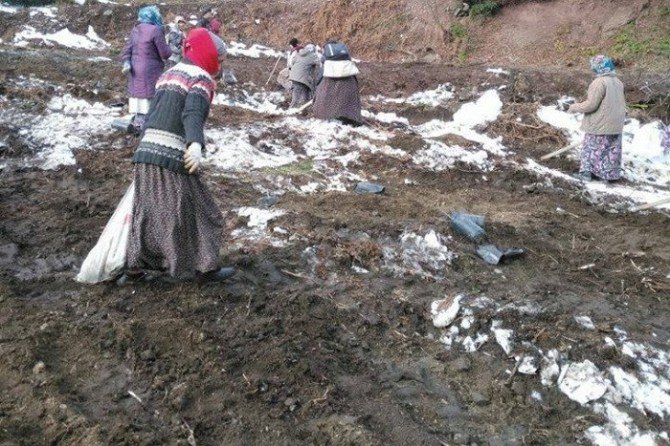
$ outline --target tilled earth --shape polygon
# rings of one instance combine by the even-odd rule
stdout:
[[[490,297],[502,311],[483,309],[468,332],[474,334],[495,318],[541,349],[558,349],[574,360],[589,359],[603,368],[613,362],[631,370],[636,366],[620,350],[604,348],[603,338],[621,327],[636,341],[667,349],[670,335],[670,270],[670,226],[664,213],[632,214],[590,204],[570,185],[547,185],[542,179],[502,162],[486,174],[465,164],[441,172],[423,169],[402,160],[364,153],[358,168],[388,188],[382,196],[359,195],[351,192],[285,193],[276,206],[288,212],[269,223],[296,235],[283,247],[264,242],[223,246],[222,263],[235,265],[240,272],[226,284],[171,284],[159,282],[84,286],[72,280],[80,264],[100,233],[130,181],[134,138],[117,133],[109,136],[109,150],[75,152],[77,165],[49,171],[17,167],[0,171],[0,397],[0,445],[66,444],[70,445],[395,444],[543,445],[584,443],[584,429],[603,422],[602,417],[566,397],[555,387],[543,388],[537,377],[515,373],[515,359],[490,340],[474,354],[441,345],[429,314],[432,301],[457,294]],[[460,102],[474,98],[473,84],[510,85],[504,94],[518,113],[532,114],[539,100],[548,104],[563,94],[580,95],[588,83],[587,75],[515,69],[510,78],[500,79],[480,68],[362,63],[362,95],[404,96],[450,81]],[[42,107],[52,94],[47,86],[26,92],[10,81],[27,72],[58,85],[75,96],[111,103],[123,98],[124,86],[116,64],[94,64],[63,50],[33,50],[0,53],[5,78],[3,95],[24,100],[27,108]],[[408,271],[398,275],[383,268],[384,240],[395,240],[408,229],[454,236],[449,246],[459,257],[431,277]],[[485,265],[475,254],[473,244],[452,231],[445,214],[458,208],[488,216],[488,236],[500,245],[524,247],[527,256],[496,268]],[[230,209],[255,205],[263,195],[253,186],[275,170],[221,175],[206,171],[207,180],[226,217],[226,236],[247,223]],[[546,126],[531,133],[511,115],[492,125],[520,160],[563,147],[566,137]],[[240,80],[263,86],[275,61],[232,58],[228,63]],[[272,118],[217,105],[210,120],[213,126],[237,125]],[[454,109],[397,108],[414,123],[448,118]],[[667,431],[667,418],[630,411],[639,429]],[[0,128],[9,143],[3,158],[23,157],[27,150],[12,128]],[[315,173],[299,168],[281,170],[297,184],[306,183]],[[418,149],[419,141],[409,136],[395,140],[393,145],[410,153]],[[597,329],[584,331],[573,318],[583,313],[592,317]],[[574,162],[554,160],[552,167],[575,168]],[[352,264],[368,269],[368,275],[355,273]],[[542,392],[542,401],[530,397],[533,391]]]

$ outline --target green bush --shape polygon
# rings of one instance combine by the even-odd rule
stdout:
[[[462,40],[466,38],[467,36],[467,30],[466,28],[463,24],[459,23],[455,23],[449,28],[449,32],[453,40]]]
[[[497,2],[490,0],[481,0],[476,3],[472,4],[470,11],[470,15],[475,16],[482,16],[486,17],[491,16],[497,12],[500,6]]]

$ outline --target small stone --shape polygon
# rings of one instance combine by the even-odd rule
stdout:
[[[291,412],[295,411],[298,408],[300,404],[299,400],[296,398],[287,398],[284,402],[284,404],[289,410]]]
[[[465,445],[469,444],[470,440],[470,436],[469,434],[461,433],[455,433],[453,437],[453,442],[458,445]]]
[[[33,372],[33,374],[38,375],[44,372],[44,371],[46,367],[44,363],[45,362],[39,361],[34,366],[32,370]]]
[[[113,10],[109,9],[108,9],[104,11],[102,15],[106,17],[113,15]]]
[[[151,361],[155,360],[156,357],[154,352],[150,349],[148,349],[142,352],[141,351],[140,358],[143,360],[147,361]]]
[[[16,244],[11,243],[1,246],[0,247],[0,265],[8,265],[12,263],[16,258],[18,254],[18,248]]]
[[[491,399],[489,395],[484,392],[476,391],[472,391],[471,394],[471,398],[473,402],[474,403],[479,406],[485,406],[489,404]]]
[[[355,192],[362,194],[381,194],[385,191],[385,187],[381,185],[373,183],[367,182],[361,182],[356,185]]]
[[[278,203],[279,199],[277,196],[271,195],[270,196],[262,197],[262,198],[258,200],[258,206],[262,208],[269,208],[273,206]]]
[[[455,371],[459,372],[463,372],[467,371],[471,369],[471,360],[465,356],[463,356],[456,358],[451,364],[451,368]]]

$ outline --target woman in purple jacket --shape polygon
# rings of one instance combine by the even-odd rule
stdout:
[[[164,61],[170,57],[171,51],[166,41],[163,31],[163,23],[158,7],[154,6],[147,6],[140,9],[138,15],[138,23],[132,30],[123,54],[123,73],[128,76],[129,111],[134,116],[132,123],[137,133],[141,132],[150,103],[155,93],[155,85],[164,68]]]

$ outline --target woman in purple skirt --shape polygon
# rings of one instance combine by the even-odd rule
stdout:
[[[596,77],[589,86],[587,101],[571,105],[569,111],[575,113],[584,113],[581,129],[585,132],[581,156],[579,179],[589,181],[595,178],[607,181],[619,181],[622,176],[622,135],[625,118],[625,100],[623,83],[617,78],[614,64],[611,58],[600,55],[591,59],[591,68]]]

